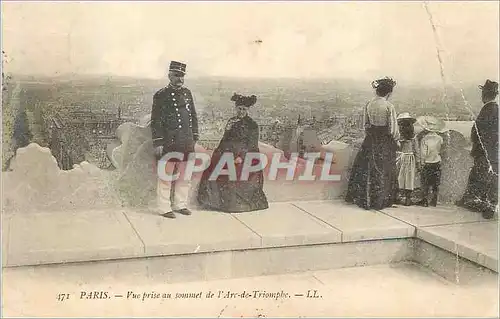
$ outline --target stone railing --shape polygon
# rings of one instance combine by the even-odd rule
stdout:
[[[113,190],[112,179],[112,172],[107,172],[99,169],[93,165],[86,162],[74,166],[73,170],[61,170],[48,148],[43,148],[33,143],[26,147],[18,149],[14,158],[11,162],[11,171],[2,172],[2,181],[4,208],[5,213],[14,211],[25,212],[55,210],[68,210],[111,207],[121,207],[121,201]]]
[[[156,192],[156,174],[149,126],[124,122],[117,130],[117,141],[108,147],[108,154],[116,169],[112,171],[102,170],[91,164],[84,162],[67,171],[61,170],[49,149],[32,144],[18,150],[10,166],[11,170],[2,173],[4,212],[24,212],[62,210],[103,209],[117,207],[146,207],[154,201]],[[346,143],[333,141],[327,145],[321,145],[314,131],[306,130],[303,135],[305,152],[333,152],[335,157],[331,170],[342,174],[342,182],[315,182],[303,183],[296,181],[286,181],[283,173],[276,181],[265,180],[264,189],[269,201],[311,200],[341,198],[345,192],[350,168],[357,150]],[[459,123],[462,127],[443,135],[445,140],[440,198],[441,202],[452,203],[460,197],[465,187],[472,162],[467,149],[468,136],[464,136],[470,129],[471,123]],[[287,152],[297,152],[297,131],[283,136],[280,143]],[[266,144],[259,143],[261,151],[270,157],[275,153],[280,153],[285,157],[287,153]],[[198,145],[196,151],[211,152]],[[196,192],[197,185],[193,185],[192,192]],[[305,165],[303,160],[299,165]]]

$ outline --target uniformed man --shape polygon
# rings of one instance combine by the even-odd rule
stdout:
[[[195,145],[199,138],[198,121],[192,94],[190,90],[184,87],[184,76],[186,72],[186,64],[174,61],[170,63],[168,78],[170,82],[167,86],[154,94],[151,118],[151,129],[155,153],[158,160],[171,151],[183,154],[184,158],[177,160],[169,160],[166,170],[168,174],[174,175],[185,170],[189,154],[194,152]],[[158,213],[167,218],[176,218],[174,212],[190,216],[191,212],[187,207],[190,182],[181,177],[177,180],[170,182],[158,178],[158,189],[157,193]]]

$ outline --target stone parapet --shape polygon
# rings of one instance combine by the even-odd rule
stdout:
[[[41,147],[37,144],[32,143],[26,147],[18,149],[15,157],[11,163],[11,171],[2,172],[3,208],[5,213],[16,212],[59,211],[85,210],[91,207],[108,208],[121,206],[121,201],[114,190],[113,182],[115,173],[102,170],[93,165],[86,162],[76,165],[70,170],[61,170],[48,148]]]
[[[11,170],[2,173],[4,201],[4,210],[28,212],[44,210],[84,210],[89,208],[132,207],[146,207],[154,201],[156,194],[156,177],[150,129],[147,124],[124,123],[117,129],[117,140],[108,146],[108,155],[116,170],[102,170],[91,164],[84,162],[67,171],[59,169],[57,164],[49,149],[33,144],[19,149],[10,166]],[[346,190],[350,167],[357,152],[356,147],[337,141],[333,141],[326,145],[322,145],[312,131],[307,131],[305,144],[306,151],[319,153],[332,152],[335,160],[330,169],[341,174],[342,178],[340,182],[303,182],[295,180],[287,181],[284,173],[280,175],[277,180],[266,180],[263,186],[269,201],[314,200],[337,199],[342,197]],[[451,203],[460,198],[466,186],[469,171],[473,161],[469,155],[467,139],[458,130],[465,132],[469,130],[468,124],[460,122],[458,129],[443,134],[445,141],[442,166],[442,180],[440,190],[440,202]],[[276,153],[285,156],[284,152],[264,143],[259,143],[260,151],[270,158]],[[198,145],[196,151],[210,154],[212,152]],[[192,187],[193,199],[198,185],[194,183]],[[299,165],[306,166],[305,160],[299,160]]]

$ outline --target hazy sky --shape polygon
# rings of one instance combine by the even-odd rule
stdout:
[[[391,75],[399,81],[427,83],[441,81],[436,51],[436,43],[423,2],[353,2],[295,2],[281,3],[207,2],[185,3],[180,2],[64,3],[2,3],[2,10],[3,47],[10,58],[7,70],[15,73],[51,75],[61,73],[107,74],[157,78],[164,76],[170,60],[175,59],[187,62],[189,75],[194,76],[210,75],[260,77],[325,77],[367,80],[377,76]],[[499,57],[499,2],[455,2],[441,3],[431,1],[429,7],[434,16],[440,38],[445,71],[448,81],[483,82],[485,78],[498,79]]]

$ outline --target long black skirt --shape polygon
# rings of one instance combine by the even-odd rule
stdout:
[[[395,202],[397,191],[396,158],[397,145],[389,131],[388,127],[371,127],[366,130],[366,136],[354,161],[351,171],[347,194],[345,198],[346,202],[353,203],[365,209],[382,209],[390,206]]]
[[[461,200],[457,204],[474,211],[493,214],[498,203],[498,163],[494,162],[489,162],[485,156],[479,156],[474,159],[474,164],[469,175],[467,187]]]
[[[220,176],[215,180],[208,180],[213,171],[215,165],[212,164],[204,173],[201,179],[198,190],[197,197],[198,203],[203,207],[219,211],[231,213],[239,213],[266,209],[269,207],[267,199],[263,190],[264,176],[262,171],[251,173],[247,181],[231,181],[227,175]],[[241,166],[237,165],[237,175],[241,174]],[[214,164],[218,161],[213,159]]]

